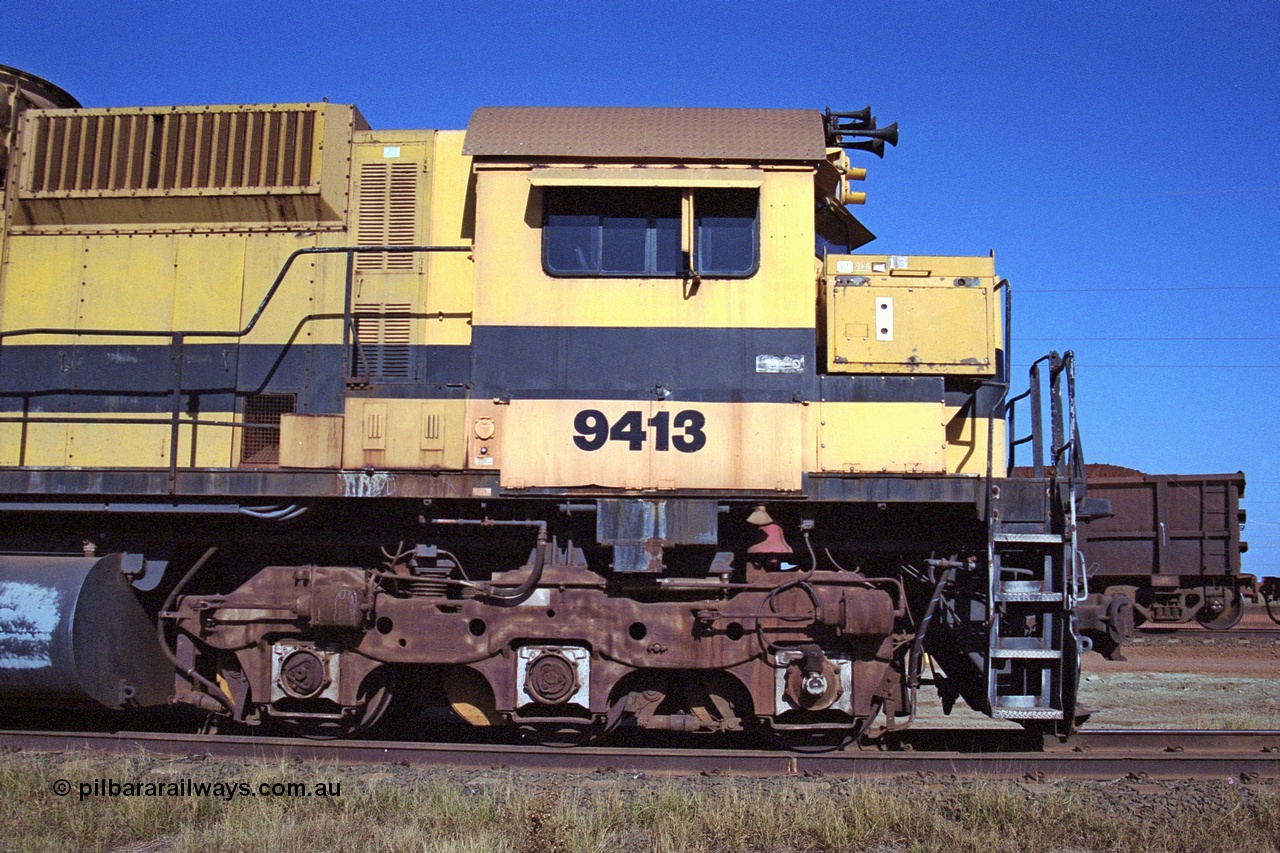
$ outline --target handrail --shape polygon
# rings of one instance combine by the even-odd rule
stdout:
[[[1012,477],[1016,462],[1016,446],[1031,443],[1033,451],[1033,468],[1035,477],[1043,477],[1045,473],[1045,448],[1043,422],[1041,364],[1047,362],[1049,366],[1050,423],[1049,462],[1056,475],[1073,482],[1084,479],[1083,457],[1076,412],[1074,354],[1071,350],[1060,355],[1055,351],[1039,358],[1029,367],[1029,386],[1027,390],[1007,400],[1005,412],[1010,438],[1008,473]],[[1032,428],[1030,435],[1016,437],[1016,404],[1030,397]]]
[[[129,337],[182,337],[239,338],[248,335],[256,325],[282,284],[294,261],[302,255],[317,254],[347,254],[352,260],[355,254],[384,253],[472,252],[472,246],[350,246],[346,247],[313,247],[297,249],[287,258],[279,273],[248,323],[241,329],[224,331],[202,330],[181,330],[173,331],[151,330],[89,329],[34,328],[4,331],[0,329],[0,338],[36,335],[106,336]],[[346,296],[350,296],[354,270],[349,268],[346,277]]]
[[[1030,388],[1007,402],[1006,415],[1011,438],[1009,449],[1009,477],[1014,475],[1017,445],[1031,442],[1033,450],[1033,475],[1039,479],[1047,474],[1057,485],[1065,514],[1066,531],[1075,549],[1076,533],[1076,502],[1085,495],[1087,479],[1077,417],[1075,391],[1074,352],[1068,351],[1061,355],[1054,351],[1036,360],[1029,369]],[[1049,405],[1050,411],[1049,466],[1046,470],[1044,455],[1045,445],[1041,394],[1042,384],[1040,367],[1046,361],[1049,365]],[[1017,437],[1014,424],[1015,404],[1029,397],[1032,411],[1032,429],[1030,435]],[[1075,577],[1076,565],[1071,566],[1073,586],[1079,586]]]
[[[49,422],[68,423],[91,423],[170,424],[169,463],[169,485],[171,494],[176,491],[178,437],[181,424],[182,382],[186,338],[240,339],[251,333],[276,295],[296,260],[304,255],[341,254],[347,256],[344,284],[343,341],[344,351],[350,346],[353,317],[352,300],[355,255],[376,253],[393,254],[412,254],[436,252],[472,252],[473,246],[374,246],[306,247],[295,250],[288,257],[252,316],[242,328],[234,330],[170,330],[72,329],[45,327],[0,331],[0,357],[4,339],[37,335],[65,335],[79,337],[168,338],[173,374],[172,410],[168,418],[32,417],[25,407],[21,418],[0,417],[0,422],[21,422],[22,432],[19,465],[24,463],[28,424]],[[194,427],[199,425],[224,426],[244,429],[244,422],[203,421],[193,418],[186,422]],[[279,429],[270,425],[248,424],[254,428]]]
[[[987,419],[988,429],[984,513],[990,533],[993,524],[992,503],[993,499],[994,457],[994,438],[995,422],[1005,404],[1012,382],[1011,373],[1012,367],[1011,352],[1012,329],[1012,287],[1008,279],[1001,279],[995,286],[993,292],[1005,291],[1004,307],[1003,352],[1002,377],[1002,381],[981,383],[986,387],[992,386],[1002,388],[1000,394],[990,409]],[[1005,433],[1007,441],[1009,433]],[[975,394],[975,409],[977,398]]]
[[[1052,362],[1060,357],[1055,351],[1034,360],[1029,369],[1029,384],[1027,390],[1009,399],[1005,405],[1005,415],[1009,439],[1009,452],[1006,475],[1012,478],[1016,464],[1016,447],[1030,442],[1033,448],[1033,469],[1036,477],[1044,476],[1042,433],[1042,411],[1040,365],[1047,361]],[[1016,403],[1031,397],[1032,432],[1026,436],[1016,438]]]

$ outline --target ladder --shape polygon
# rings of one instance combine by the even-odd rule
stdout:
[[[1073,627],[1073,607],[1088,594],[1083,560],[1076,547],[1076,506],[1084,487],[1083,464],[1075,421],[1073,359],[1070,351],[1061,357],[1054,352],[1032,364],[1030,390],[1010,400],[1006,407],[1009,430],[1013,434],[1013,407],[1020,399],[1031,397],[1032,434],[1010,442],[1009,478],[992,490],[993,497],[988,519],[988,583],[986,679],[988,705],[991,716],[1054,729],[1060,735],[1067,735],[1075,725],[1080,646]],[[1050,407],[1052,423],[1049,466],[1045,466],[1041,408],[1041,363],[1049,362]],[[1034,463],[1031,478],[1013,478],[1015,446],[1028,442],[1033,444]]]
[[[1063,533],[998,532],[991,538],[990,551],[987,675],[988,704],[995,719],[1073,722],[1078,671],[1078,643],[1070,625],[1075,598],[1071,567],[1074,549]]]

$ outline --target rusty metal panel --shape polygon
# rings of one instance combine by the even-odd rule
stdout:
[[[665,499],[633,499],[600,499],[597,510],[597,541],[604,545],[657,539],[666,544],[716,545],[718,540],[718,506],[715,500]]]
[[[1111,501],[1112,517],[1093,520],[1085,528],[1085,553],[1093,572],[1098,576],[1149,575],[1194,576],[1202,575],[1233,576],[1241,572],[1240,512],[1239,503],[1246,482],[1242,473],[1199,475],[1141,475],[1088,478],[1088,496]]]
[[[805,110],[644,108],[530,107],[486,107],[472,113],[462,154],[484,157],[664,159],[669,160],[724,160],[790,162],[816,162],[825,157],[825,140],[821,113]]]
[[[204,506],[223,505],[244,497],[258,503],[260,498],[281,496],[320,497],[490,498],[499,494],[498,474],[489,472],[385,471],[240,468],[209,470],[178,469],[176,494],[187,496]],[[113,469],[67,468],[59,469],[19,468],[0,468],[0,492],[12,497],[23,495],[59,495],[71,501],[66,507],[102,512],[109,503],[101,499],[110,495],[109,506],[118,507],[122,496],[168,495],[168,471],[161,469],[119,468]],[[40,507],[47,510],[53,505],[42,501]],[[12,499],[5,506],[14,507]]]
[[[342,415],[321,415],[282,413],[280,419],[279,463],[284,467],[335,469],[341,468],[344,419]]]

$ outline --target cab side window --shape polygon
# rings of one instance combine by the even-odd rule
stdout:
[[[680,272],[680,234],[681,198],[679,189],[658,189],[547,187],[544,197],[544,267],[552,275],[591,276],[674,276]]]
[[[750,189],[697,190],[694,200],[696,273],[708,276],[746,276],[752,274],[758,265],[758,191]]]
[[[711,277],[746,277],[754,273],[759,263],[759,191],[755,189],[702,189],[607,187],[546,187],[543,199],[543,263],[545,271],[552,276],[585,277],[679,277],[690,272]],[[691,206],[692,246],[689,262],[683,258],[682,226]]]

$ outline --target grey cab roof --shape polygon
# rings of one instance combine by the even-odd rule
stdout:
[[[471,114],[462,153],[478,157],[728,161],[813,162],[824,159],[825,139],[822,113],[813,110],[690,108],[544,107],[484,107]]]

